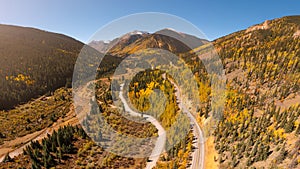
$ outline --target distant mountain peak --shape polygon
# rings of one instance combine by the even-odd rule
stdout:
[[[166,28],[159,31],[170,31],[175,32],[179,34],[181,34],[183,33],[176,30],[173,28]]]
[[[92,47],[103,53],[109,52],[109,54],[118,56],[122,57],[132,53],[138,49],[149,48],[149,47],[154,48],[164,48],[176,52],[182,51],[186,51],[189,49],[193,49],[198,47],[208,42],[207,40],[201,39],[191,35],[179,32],[172,28],[166,28],[161,30],[160,30],[151,34],[151,33],[144,31],[135,30],[131,32],[125,34],[120,37],[113,40],[109,43],[105,43],[102,41],[94,41],[89,44]]]
[[[126,34],[133,35],[139,35],[148,34],[150,33],[146,31],[142,31],[137,30],[133,31]]]
[[[166,34],[166,35],[170,34],[174,34],[183,35],[184,33],[178,31],[172,28],[165,28],[163,29],[162,29],[158,31],[157,31],[153,34],[164,34],[162,35]]]
[[[122,48],[122,46],[126,46],[134,42],[140,38],[146,36],[150,34],[149,32],[143,31],[135,30],[131,32],[129,32],[119,37],[112,40],[104,40],[106,41],[101,40],[97,41],[98,40],[93,40],[93,41],[89,43],[89,45],[97,50],[102,53],[106,53],[109,49],[114,48],[118,46],[118,48]]]

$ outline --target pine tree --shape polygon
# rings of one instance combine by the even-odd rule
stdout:
[[[300,133],[300,126],[299,124],[296,130],[296,134],[299,135]]]
[[[2,162],[4,162],[4,163],[13,161],[14,160],[10,157],[9,153],[7,153],[4,158]]]
[[[284,144],[280,151],[278,157],[277,155],[276,160],[278,164],[282,162],[286,157],[287,153],[285,146],[285,142]]]
[[[97,141],[101,141],[102,139],[102,134],[101,130],[99,130],[97,136]]]
[[[31,169],[41,169],[41,168],[37,163],[33,161],[31,167]]]
[[[286,133],[289,133],[293,131],[294,127],[294,122],[293,124],[292,120],[289,120],[285,125],[285,127],[284,128]]]

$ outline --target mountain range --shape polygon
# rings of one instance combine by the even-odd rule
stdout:
[[[100,52],[109,54],[114,56],[125,57],[139,50],[149,48],[159,48],[167,50],[171,52],[178,53],[182,53],[187,52],[208,42],[207,40],[198,38],[194,36],[176,31],[171,29],[165,28],[167,29],[160,30],[152,34],[144,31],[136,31],[130,32],[124,35],[109,42],[105,42],[101,40],[99,41],[93,41],[89,43],[90,46],[96,49]]]
[[[164,49],[176,54],[180,54],[187,63],[196,77],[200,93],[201,104],[197,106],[196,114],[199,124],[204,127],[216,112],[209,106],[213,93],[210,88],[211,78],[207,76],[205,69],[196,56],[188,52],[194,49],[209,43],[213,44],[223,63],[226,75],[226,97],[224,113],[217,125],[215,130],[207,135],[206,147],[210,148],[205,154],[205,168],[300,168],[300,163],[300,55],[300,16],[289,16],[263,22],[214,40],[212,42],[170,29],[165,29],[152,33],[140,31],[130,32],[109,42],[105,41],[91,41],[89,50],[96,55],[105,55],[106,60],[99,68],[102,76],[96,77],[104,81],[96,84],[96,97],[103,113],[118,131],[143,136],[150,134],[155,134],[155,129],[147,130],[146,126],[151,124],[142,125],[124,120],[121,115],[111,110],[112,98],[109,87],[112,74],[119,63],[128,56],[136,52],[149,48],[157,48]],[[31,119],[25,119],[24,115],[20,117],[19,111],[26,112],[32,105],[20,110],[19,106],[46,93],[51,99],[43,98],[42,102],[46,110],[50,100],[52,105],[66,103],[73,104],[70,98],[62,94],[48,94],[58,89],[71,87],[72,74],[77,57],[84,44],[72,38],[59,34],[28,28],[4,25],[0,25],[0,109],[4,110],[0,119],[13,124],[17,120],[27,121],[21,126],[32,123]],[[42,146],[35,143],[14,161],[7,157],[5,163],[0,163],[1,168],[24,166],[27,162],[35,166],[35,160],[40,162],[36,166],[50,165],[46,160],[55,160],[50,166],[78,167],[92,163],[103,168],[120,168],[121,164],[125,164],[129,168],[140,168],[144,166],[147,160],[124,158],[100,150],[84,134],[79,128],[66,128],[58,134],[53,134]],[[187,150],[191,151],[193,139],[187,138],[184,143],[163,154],[158,163],[157,168],[187,167],[191,159]],[[149,78],[151,74],[157,75],[161,82],[160,72],[149,71],[146,76],[139,75],[143,78],[136,78],[131,95],[138,104],[142,99],[142,95],[151,84]],[[69,145],[73,146],[71,151],[65,146],[65,159],[54,149],[59,136],[69,137],[74,134]],[[0,141],[10,141],[15,138],[6,135],[20,135],[21,129],[0,129]],[[37,124],[48,118],[53,120],[48,113],[47,117],[41,116],[33,121]],[[165,119],[159,120],[169,122],[173,114],[167,114]],[[137,126],[141,127],[142,131],[134,132]],[[40,115],[44,109],[35,109]],[[25,130],[30,132],[32,127]],[[71,107],[70,112],[75,113]],[[168,90],[172,91],[172,86]]]

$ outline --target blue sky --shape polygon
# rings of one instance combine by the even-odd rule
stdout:
[[[167,0],[100,0],[96,1],[62,0],[0,0],[0,23],[32,27],[54,32],[62,33],[75,38],[81,41],[86,42],[98,29],[112,21],[121,17],[131,14],[145,12],[160,12],[175,15],[183,18],[189,21],[195,25],[211,40],[248,27],[254,24],[260,23],[267,19],[272,19],[288,15],[300,15],[300,0],[254,0],[250,1],[234,0]]]

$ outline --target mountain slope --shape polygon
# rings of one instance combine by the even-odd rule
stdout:
[[[277,165],[282,168],[299,168],[300,150],[300,141],[299,137],[300,131],[300,104],[299,100],[300,96],[300,62],[300,16],[290,16],[264,22],[250,27],[246,30],[242,30],[215,40],[213,43],[219,54],[225,68],[227,79],[227,93],[224,116],[218,125],[216,130],[213,135],[215,149],[219,156],[211,161],[217,161],[220,168],[248,168],[253,167],[257,168],[268,166],[275,169]],[[122,57],[125,57],[140,50],[148,48],[161,48],[176,53],[183,53],[189,51],[189,47],[180,41],[158,33],[154,33],[141,38],[119,50],[111,50],[110,54]],[[199,114],[204,124],[215,112],[211,111],[209,100],[211,96],[210,88],[206,85],[210,83],[209,78],[203,78],[205,69],[199,60],[196,60],[197,56],[192,55],[183,55],[184,59],[199,78],[199,85],[201,88],[200,98],[204,98],[203,105],[199,105]],[[175,32],[170,33],[180,36]]]
[[[144,37],[149,34],[148,32],[140,31],[135,31],[127,33],[126,34],[120,37],[116,38],[111,41],[106,42],[101,40],[99,41],[93,41],[89,43],[89,45],[97,50],[102,53],[104,53],[108,52],[109,49],[114,48],[113,51],[121,50],[128,45],[143,37]],[[111,50],[110,52],[112,52]]]
[[[152,34],[145,32],[136,31],[128,33],[119,38],[115,39],[109,43],[106,43],[102,41],[92,41],[89,45],[94,48],[101,52],[105,51],[110,55],[121,57],[125,57],[139,50],[150,48],[158,48],[167,50],[174,53],[184,53],[209,42],[203,39],[200,39],[194,36],[183,33],[176,32],[175,30],[167,29],[163,29]]]
[[[300,141],[299,137],[300,131],[300,80],[300,40],[298,34],[300,23],[300,16],[290,16],[268,21],[251,27],[249,28],[215,40],[214,43],[225,66],[228,84],[228,92],[224,117],[219,124],[214,134],[215,138],[215,147],[219,155],[218,160],[221,168],[258,168],[268,166],[271,168],[299,168],[300,151]]]
[[[218,39],[213,42],[225,67],[227,79],[226,100],[224,114],[212,135],[205,135],[213,138],[216,156],[212,155],[213,159],[204,159],[215,162],[221,168],[299,168],[300,154],[300,91],[300,62],[300,16],[290,16],[268,21]],[[151,47],[156,47],[165,49],[175,53],[180,53],[190,49],[188,46],[167,36],[158,33],[131,40],[126,42],[115,50],[111,50],[109,54],[120,57],[124,57],[137,51]],[[205,78],[205,68],[193,54],[182,55],[199,82],[201,106],[197,107],[198,119],[204,126],[215,113],[210,107],[210,99],[213,92],[209,91],[210,78]],[[189,154],[184,152],[179,148],[192,151],[192,140],[184,142],[170,151],[165,153],[156,168],[168,168],[173,167],[180,163],[184,167],[188,165],[185,159],[183,163],[178,156],[188,159]],[[110,118],[116,118],[110,122],[114,124],[120,120],[119,116],[110,116],[116,112],[106,110],[111,100],[110,93],[103,89],[102,85],[96,85],[100,91],[96,97],[105,108],[103,109]],[[135,78],[138,89],[144,90],[151,78],[151,70],[147,76],[136,76]],[[71,162],[79,166],[82,161],[85,165],[89,160],[79,159],[79,163],[75,162],[76,157],[70,157]],[[138,90],[132,85],[131,97],[136,97]],[[117,127],[129,127],[125,125],[114,125],[118,131],[127,131]],[[176,103],[170,106],[170,111],[175,112]],[[90,162],[96,153],[89,153]],[[161,119],[169,122],[170,117],[166,116]],[[103,64],[103,71],[108,65]],[[96,134],[93,127],[91,132]],[[158,79],[163,78],[158,74]],[[211,149],[208,153],[215,151]],[[115,163],[110,159],[110,163]]]
[[[204,39],[201,39],[198,37],[184,33],[178,32],[174,30],[166,28],[156,32],[154,33],[157,34],[168,36],[176,39],[180,41],[186,45],[190,48],[193,49],[203,45],[207,43],[208,43],[208,41]]]
[[[83,45],[82,43],[72,38],[60,34],[52,33],[31,28],[4,25],[0,25],[0,86],[0,109],[8,109],[20,103],[26,102],[32,98],[62,86],[66,85],[67,81],[71,83],[71,80],[74,64],[79,53]]]
[[[110,42],[100,41],[93,41],[89,43],[89,46],[93,47],[93,48],[102,53],[105,53],[106,51],[109,47]]]

